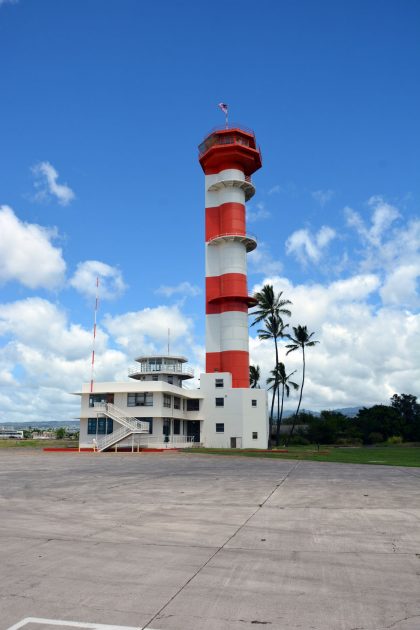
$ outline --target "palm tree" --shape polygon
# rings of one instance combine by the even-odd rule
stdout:
[[[255,310],[250,313],[254,318],[252,325],[265,321],[267,331],[269,326],[274,325],[273,320],[269,321],[268,318],[276,318],[283,324],[281,317],[284,315],[291,316],[291,313],[287,306],[293,303],[289,300],[282,299],[283,292],[275,293],[272,285],[264,285],[260,291],[255,293],[254,297],[257,301]],[[268,446],[271,447],[271,432],[273,417],[274,402],[277,389],[273,391],[273,399],[271,409],[269,428],[270,428]],[[273,335],[264,338],[273,338],[275,347],[275,366],[277,366],[279,360],[278,351],[278,345],[277,341],[279,335]]]
[[[276,439],[276,445],[279,446],[280,442],[280,428],[283,415],[284,397],[285,392],[288,399],[290,392],[290,386],[295,390],[299,389],[299,385],[289,379],[297,371],[295,370],[287,375],[286,373],[284,363],[279,362],[276,369],[270,372],[274,377],[267,379],[267,384],[272,383],[277,383],[277,389],[280,385],[282,386],[281,409],[277,416]]]
[[[277,314],[267,316],[264,322],[265,324],[265,329],[258,329],[258,335],[261,340],[273,339],[275,346],[276,366],[279,364],[278,357],[278,339],[287,336],[284,331],[289,326],[284,324],[282,318]],[[271,408],[269,426],[269,441],[271,445],[271,436],[273,421],[274,406],[277,394],[277,417],[279,417],[279,397],[278,382],[275,382],[273,388],[273,396],[271,404]],[[274,375],[276,372],[276,367],[273,370]]]
[[[270,315],[276,315],[280,317],[283,315],[291,316],[291,311],[284,307],[293,303],[289,300],[286,300],[281,297],[283,293],[282,291],[276,295],[272,285],[264,285],[260,291],[255,293],[253,297],[257,300],[256,309],[249,314],[254,317],[253,325],[266,319]]]
[[[303,369],[299,400],[297,408],[290,433],[288,437],[287,444],[288,444],[293,434],[302,399],[302,396],[305,378],[305,370],[306,366],[305,357],[305,348],[314,346],[320,341],[311,340],[315,333],[313,332],[309,334],[306,326],[302,326],[298,325],[297,327],[293,327],[294,337],[290,335],[285,335],[293,342],[285,346],[288,348],[286,355],[298,349],[302,349]]]
[[[250,387],[253,388],[259,388],[260,372],[260,368],[258,365],[254,366],[255,365],[250,365],[249,369],[250,375]]]

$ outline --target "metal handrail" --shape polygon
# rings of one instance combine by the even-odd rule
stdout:
[[[241,130],[251,135],[255,138],[255,134],[254,130],[240,123],[234,122],[230,122],[228,127],[219,125],[215,126],[209,130],[207,134],[205,135],[204,140],[212,134],[217,132],[224,131]]]
[[[183,364],[178,364],[174,365],[168,364],[161,364],[139,363],[138,365],[134,365],[129,367],[128,374],[142,373],[153,372],[172,372],[175,374],[184,374],[194,376],[194,372],[192,368]]]
[[[105,415],[107,415],[111,418],[122,424],[126,427],[132,432],[149,432],[149,425],[147,422],[143,422],[139,420],[133,416],[128,416],[120,409],[112,403],[95,403],[94,408]]]
[[[257,241],[257,237],[254,235],[249,233],[245,234],[241,234],[237,232],[232,232],[230,233],[222,233],[215,236],[211,238],[208,242],[210,242],[219,238],[230,237],[238,237],[255,241]]]

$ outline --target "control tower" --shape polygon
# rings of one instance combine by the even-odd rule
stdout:
[[[262,166],[261,156],[254,133],[241,127],[213,130],[199,146],[199,160],[205,175],[206,304],[206,373],[223,372],[232,374],[232,388],[249,388],[249,341],[248,310],[256,301],[248,294],[247,279],[247,253],[257,247],[256,238],[247,233],[246,225],[245,204],[256,192],[250,176]]]

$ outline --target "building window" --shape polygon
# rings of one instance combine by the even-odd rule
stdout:
[[[224,423],[216,423],[216,433],[224,433]]]
[[[218,388],[223,388],[224,386],[224,379],[222,378],[216,378],[215,381],[215,387]]]
[[[100,435],[109,434],[113,432],[113,420],[109,418],[98,418],[100,419],[92,418],[88,418],[88,435],[96,435],[96,434]]]
[[[252,399],[252,407],[257,407],[257,401],[256,399]]]
[[[127,407],[146,406],[153,406],[153,394],[146,392],[144,393],[127,393]]]
[[[187,411],[198,411],[199,409],[199,400],[197,399],[188,399],[187,402]]]
[[[89,397],[89,407],[93,408],[95,405],[95,403],[103,403],[103,404],[107,402],[106,395],[107,394],[91,394]]]
[[[174,396],[174,409],[176,409],[180,410],[181,408],[181,401],[180,397]]]
[[[224,405],[224,398],[220,398],[215,398],[215,403],[216,407],[223,407]]]
[[[164,394],[163,397],[163,406],[167,408],[171,408],[171,396],[166,394]]]
[[[152,375],[152,380],[154,381],[158,381],[158,375]]]
[[[176,435],[180,435],[181,423],[181,421],[177,419],[174,419],[173,422],[173,434]]]
[[[173,376],[168,376],[167,379],[168,384],[173,384]]]
[[[254,440],[258,439],[258,432],[252,432],[252,439]]]
[[[170,434],[170,430],[171,420],[168,418],[164,418],[163,421],[163,433],[165,436],[169,436]]]
[[[148,417],[146,418],[141,417],[137,417],[137,421],[138,420],[142,422],[147,422],[149,425],[149,434],[153,434],[153,418]]]

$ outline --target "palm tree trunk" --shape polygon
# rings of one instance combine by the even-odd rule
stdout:
[[[278,387],[278,383],[276,380],[273,390],[273,397],[271,406],[271,410],[269,422],[268,450],[272,448],[272,438],[273,416],[274,406],[276,394]],[[277,368],[278,362],[278,350],[277,339],[278,338],[274,337],[275,349],[275,357],[276,359],[275,368]]]
[[[302,399],[303,390],[305,378],[305,351],[304,346],[302,346],[303,360],[303,369],[302,380],[299,399],[298,405],[293,421],[291,430],[287,440],[286,446],[288,446],[290,440],[293,434],[295,426],[299,412]]]
[[[277,427],[276,442],[277,448],[280,444],[280,430],[283,413],[284,398],[284,394],[285,386],[283,382],[282,387],[281,408],[280,413],[280,417],[278,418]]]

